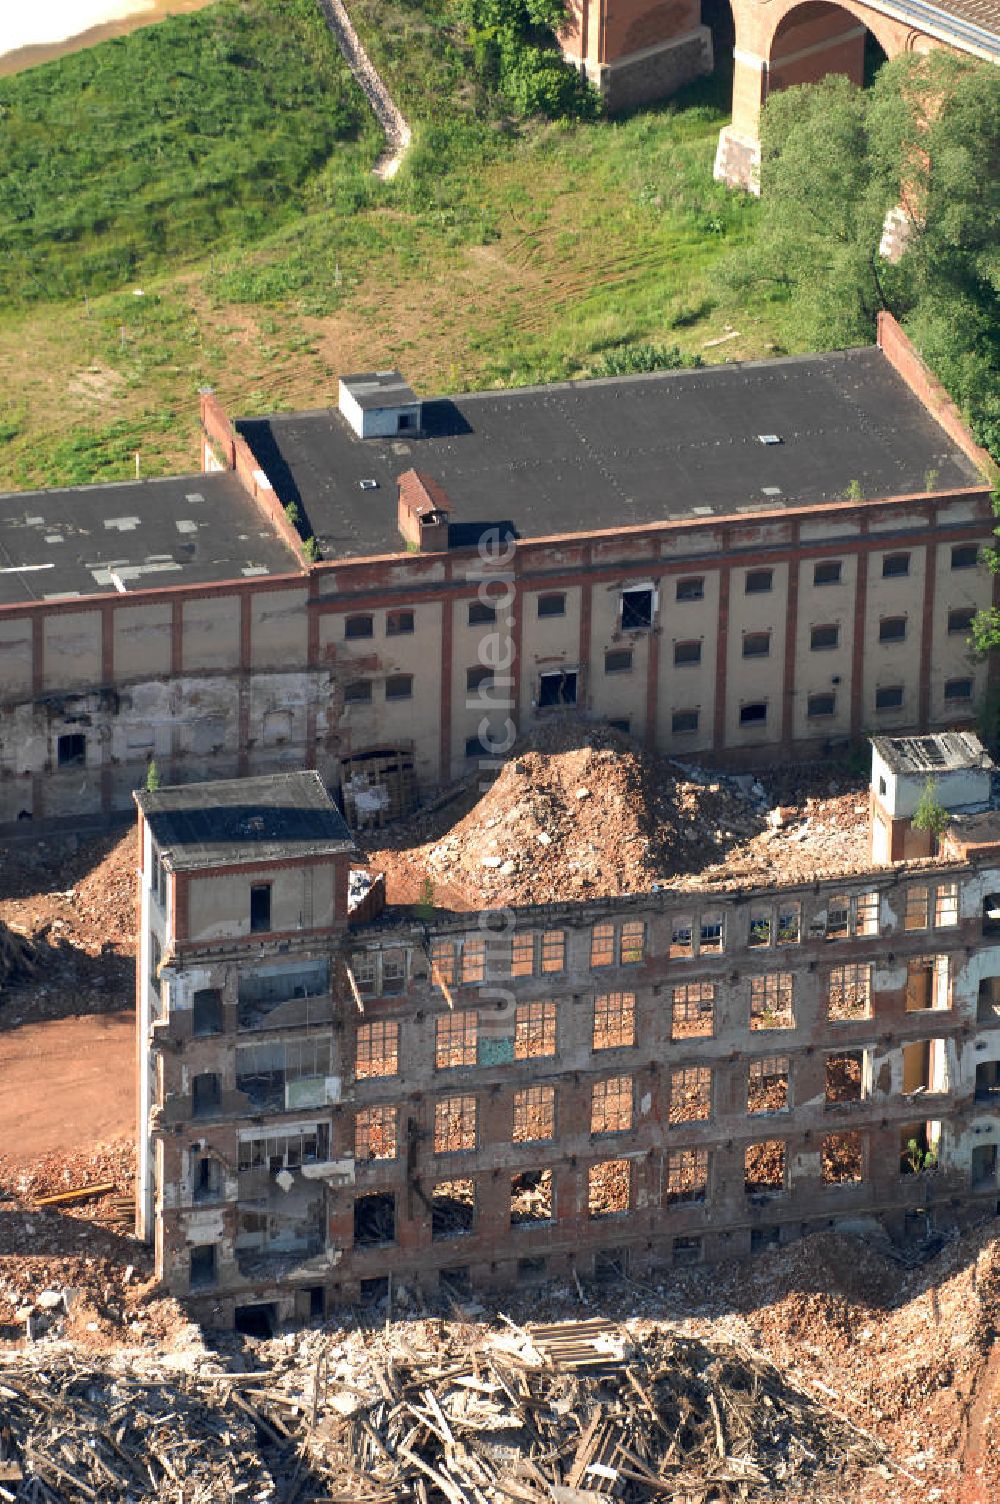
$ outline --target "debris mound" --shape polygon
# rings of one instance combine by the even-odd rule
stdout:
[[[0,1431],[0,1479],[14,1500],[129,1501],[250,1497],[259,1503],[338,1501],[360,1504],[572,1504],[605,1498],[627,1504],[658,1500],[841,1500],[844,1488],[886,1461],[882,1445],[787,1383],[769,1361],[731,1344],[699,1341],[661,1326],[642,1333],[597,1317],[588,1321],[491,1331],[427,1320],[373,1335],[357,1330],[340,1340],[319,1331],[273,1356],[269,1368],[227,1373],[213,1356],[189,1353],[185,1364],[136,1355],[84,1362],[65,1352],[25,1353],[0,1360],[4,1423]]]
[[[789,770],[788,778],[771,775],[772,791],[751,775],[725,776],[681,764],[647,750],[614,728],[567,718],[526,737],[485,790],[475,774],[434,808],[378,835],[379,850],[369,850],[370,865],[388,873],[390,902],[414,901],[428,881],[443,906],[480,907],[606,897],[650,890],[656,883],[686,886],[731,882],[812,879],[821,868],[867,867],[866,801],[856,790],[857,781],[826,768]]]

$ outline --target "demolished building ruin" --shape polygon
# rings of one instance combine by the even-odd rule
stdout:
[[[702,885],[470,912],[392,906],[379,882],[350,885],[359,858],[351,835],[316,773],[140,792],[139,1119],[138,1231],[153,1243],[157,1278],[208,1324],[314,1315],[406,1280],[423,1288],[509,1285],[543,1275],[737,1257],[820,1229],[876,1217],[896,1239],[919,1235],[943,1209],[957,1217],[996,1202],[1000,1117],[1000,817],[992,808],[994,767],[972,735],[877,740],[873,757],[871,840],[884,859],[806,880]],[[952,817],[938,853],[912,822],[913,795],[932,767]]]

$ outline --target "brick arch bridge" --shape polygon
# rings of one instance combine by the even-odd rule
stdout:
[[[796,83],[813,82],[834,71],[862,83],[866,32],[871,32],[888,56],[940,47],[1000,62],[1000,0],[879,0],[873,4],[854,0],[730,0],[735,28],[732,124],[721,133],[714,175],[734,186],[754,187],[759,160],[759,122],[761,107],[770,92]],[[665,97],[685,83],[714,69],[712,33],[702,20],[701,0],[570,0],[570,21],[562,37],[563,51],[601,91],[612,112]]]

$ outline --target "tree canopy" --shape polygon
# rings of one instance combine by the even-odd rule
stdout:
[[[485,83],[495,88],[519,115],[543,114],[550,117],[594,118],[601,108],[599,96],[563,58],[555,36],[567,20],[566,0],[459,0],[459,10],[473,43],[476,66]]]
[[[862,91],[839,75],[777,93],[767,103],[762,116],[761,223],[754,246],[730,267],[729,278],[744,285],[772,286],[776,297],[792,297],[807,341],[816,348],[872,341],[878,312],[887,308],[900,322],[966,415],[979,441],[1000,460],[1000,71],[992,65],[937,52],[903,55],[882,66],[870,89]],[[879,251],[887,210],[900,206],[909,220],[903,254],[892,264]]]

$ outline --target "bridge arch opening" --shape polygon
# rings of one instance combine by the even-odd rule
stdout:
[[[842,74],[860,87],[868,83],[885,60],[900,50],[903,40],[882,15],[857,0],[780,0],[774,5],[736,5],[732,124],[721,132],[714,176],[732,186],[759,192],[760,143],[759,136],[760,112],[769,95],[789,87],[818,82],[829,74]]]

